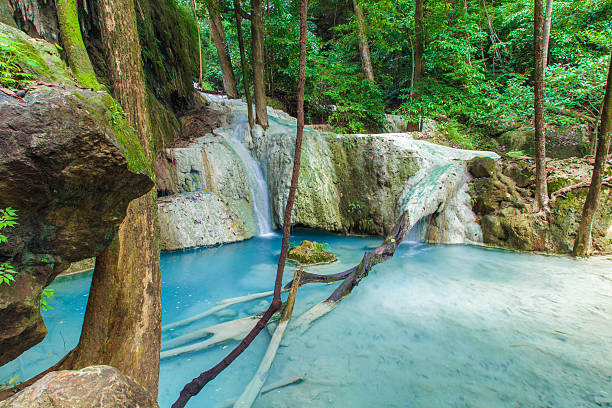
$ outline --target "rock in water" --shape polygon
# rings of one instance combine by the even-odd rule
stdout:
[[[325,250],[326,245],[312,241],[305,240],[298,246],[292,247],[288,252],[288,259],[293,261],[301,265],[311,265],[331,263],[337,260],[336,256],[332,253]]]
[[[0,408],[33,408],[44,407],[67,408],[88,408],[92,407],[105,408],[126,408],[130,407],[147,408],[158,408],[158,404],[145,388],[131,378],[124,375],[114,368],[109,366],[92,366],[76,371],[58,371],[49,373],[29,387],[10,398],[0,403]]]

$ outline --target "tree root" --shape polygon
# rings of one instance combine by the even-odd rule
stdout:
[[[565,196],[568,193],[576,189],[583,188],[588,188],[592,181],[588,181],[567,186],[558,190],[551,194],[550,202],[553,203],[561,196]],[[602,185],[612,189],[612,177],[603,178]]]

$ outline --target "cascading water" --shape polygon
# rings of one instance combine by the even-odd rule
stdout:
[[[246,117],[239,120],[231,137],[227,139],[232,148],[240,158],[245,167],[251,189],[253,211],[256,215],[258,227],[258,232],[260,236],[272,235],[273,231],[270,209],[270,203],[267,184],[264,177],[261,169],[258,163],[253,157],[248,149],[244,144],[245,138],[248,134],[249,130]]]

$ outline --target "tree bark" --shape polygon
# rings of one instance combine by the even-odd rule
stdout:
[[[371,62],[369,45],[367,36],[367,32],[365,19],[362,6],[359,0],[353,0],[353,4],[358,30],[359,48],[362,65],[362,69],[367,78],[374,84],[374,76]]]
[[[79,85],[86,88],[91,88],[95,90],[100,90],[101,86],[97,81],[95,73],[84,44],[80,27],[76,0],[57,0],[56,5],[60,35],[68,61],[69,66]]]
[[[225,45],[225,34],[219,12],[219,4],[217,0],[212,0],[210,5],[208,7],[210,18],[209,30],[216,48],[220,67],[222,74],[224,90],[229,99],[237,99],[239,96],[237,89],[236,82],[233,70],[232,62]]]
[[[536,199],[535,212],[547,211],[548,207],[547,174],[546,176],[546,150],[544,120],[543,69],[543,7],[542,0],[534,0],[534,62],[535,66],[534,73],[534,110],[535,138],[536,162]]]
[[[298,102],[297,111],[297,129],[292,176],[289,193],[285,209],[283,223],[283,235],[275,282],[273,298],[269,308],[248,335],[217,365],[202,373],[183,388],[177,401],[173,404],[172,408],[183,408],[191,397],[199,393],[204,386],[212,380],[230,364],[251,344],[254,339],[265,327],[272,316],[282,305],[281,296],[283,274],[288,252],[291,226],[291,219],[299,177],[302,142],[304,130],[304,97],[306,62],[307,25],[307,0],[301,0],[300,7],[300,58],[298,78],[297,97]],[[255,20],[255,10],[253,10],[253,20]]]
[[[601,193],[602,182],[606,166],[608,152],[610,144],[610,136],[612,129],[612,52],[603,106],[601,116],[601,123],[598,134],[596,152],[593,173],[589,190],[583,209],[581,220],[576,238],[574,243],[573,252],[574,256],[582,257],[587,256],[591,250],[591,234],[594,217],[599,205]]]
[[[252,61],[254,85],[254,98],[256,114],[256,122],[265,129],[268,127],[267,104],[266,98],[265,69],[264,41],[263,18],[263,7],[262,0],[251,0],[252,14],[251,12],[252,48]]]
[[[415,43],[414,52],[415,56],[414,58],[415,62],[414,67],[414,85],[416,85],[423,76],[423,66],[424,44],[423,14],[423,0],[415,0],[415,13],[414,17],[415,23]]]
[[[192,0],[192,5],[196,26],[198,37],[198,44],[199,66],[199,74],[198,81],[200,88],[202,88],[203,78],[202,56],[202,52],[201,35],[198,16],[197,13],[196,3],[195,0]]]
[[[546,4],[544,24],[543,33],[543,65],[544,67],[548,66],[549,43],[550,39],[551,26],[552,22],[553,0],[546,0]]]
[[[242,27],[242,17],[240,14],[241,7],[240,6],[239,0],[233,0],[235,15],[239,48],[240,50],[240,55],[244,86],[247,105],[248,117],[250,128],[253,129],[255,122],[254,123],[253,107],[250,89],[250,84],[248,78],[248,72]]]
[[[158,391],[159,359],[161,340],[161,296],[156,194],[153,188],[149,193],[131,202],[124,220],[113,243],[97,258],[80,340],[77,346],[60,365],[60,369],[78,369],[91,365],[107,364],[116,367],[124,374],[132,377],[156,396]],[[150,138],[151,132],[149,115],[146,102],[146,91],[133,0],[98,0],[101,35],[114,97],[126,110],[128,122],[135,130],[149,161],[154,160]]]

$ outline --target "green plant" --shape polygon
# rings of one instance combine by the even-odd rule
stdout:
[[[17,211],[9,207],[5,209],[0,209],[0,230],[7,228],[11,228],[18,224],[16,221],[17,219]],[[5,284],[10,285],[11,282],[15,280],[13,276],[17,274],[17,272],[10,263],[6,262],[0,264],[0,285]],[[0,243],[6,243],[8,239],[6,236],[0,233]]]
[[[49,310],[54,308],[48,304],[50,303],[47,301],[52,297],[54,296],[54,290],[48,287],[43,289],[43,291],[41,295],[40,306],[42,310]]]
[[[9,44],[0,41],[0,86],[8,88],[18,88],[20,89],[26,87],[31,81],[33,77],[31,74],[25,73],[19,65],[17,56],[19,54],[15,48]]]

